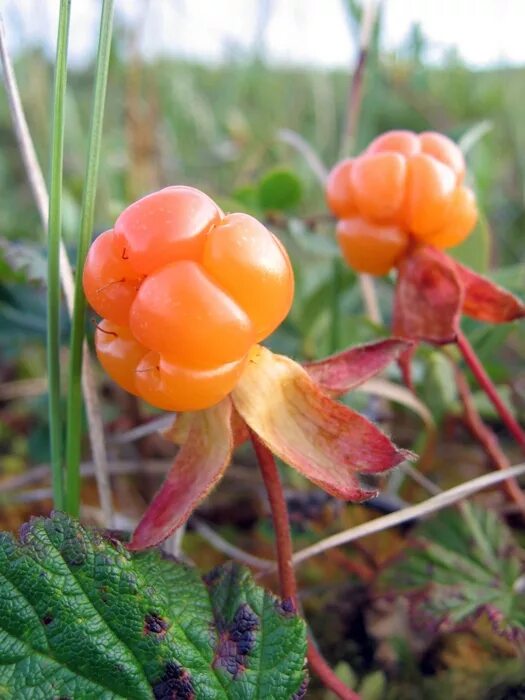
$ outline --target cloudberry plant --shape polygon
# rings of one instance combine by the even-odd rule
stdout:
[[[360,156],[339,162],[330,173],[326,188],[327,204],[338,219],[337,236],[343,255],[349,265],[359,272],[383,275],[400,262],[414,243],[428,244],[440,249],[450,248],[462,242],[473,229],[477,220],[477,209],[474,195],[471,189],[464,185],[465,163],[460,149],[447,136],[432,132],[417,134],[402,130],[388,132],[375,139]]]
[[[100,362],[111,377],[126,390],[165,410],[188,411],[206,408],[217,403],[229,393],[239,378],[251,348],[270,334],[283,320],[291,307],[294,285],[292,268],[287,254],[280,242],[257,220],[246,214],[225,215],[207,195],[192,187],[173,186],[148,195],[129,206],[118,218],[113,229],[104,232],[92,243],[83,273],[84,290],[91,305],[104,319],[98,327],[95,342]]]

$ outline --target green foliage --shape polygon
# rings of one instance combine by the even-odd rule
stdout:
[[[407,595],[412,603],[412,621],[416,626],[428,624],[432,628],[444,630],[454,629],[460,624],[470,622],[482,612],[487,613],[496,631],[512,639],[525,639],[525,553],[514,541],[510,531],[494,512],[466,503],[460,509],[444,511],[421,526],[415,531],[413,547],[407,548],[401,558],[386,569],[380,579],[379,588],[382,593]]]
[[[20,283],[29,282],[36,282],[45,283],[47,277],[46,258],[42,247],[29,242],[19,241],[12,241],[0,236],[0,280],[6,282],[16,282]]]
[[[218,569],[202,580],[194,569],[161,557],[155,550],[133,556],[117,541],[87,530],[64,514],[57,513],[50,519],[34,519],[22,529],[20,544],[5,532],[0,535],[0,696],[5,697],[79,698],[83,700],[119,698],[213,698],[289,700],[304,682],[305,623],[270,593],[256,586],[248,571],[231,564]]]
[[[260,205],[263,210],[274,211],[288,210],[293,208],[300,202],[302,195],[302,187],[300,179],[293,171],[284,169],[274,169],[266,174],[260,181],[258,189],[258,198]]]
[[[463,264],[481,273],[486,273],[489,267],[490,260],[491,246],[490,232],[488,227],[488,223],[485,216],[480,211],[480,219],[473,233],[462,243],[449,251],[452,257],[453,257]]]
[[[424,367],[424,375],[422,383],[422,399],[432,412],[434,419],[438,422],[442,420],[449,411],[453,408],[457,398],[457,391],[454,370],[450,361],[440,350],[432,350],[428,354]]]

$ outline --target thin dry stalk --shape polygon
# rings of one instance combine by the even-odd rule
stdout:
[[[362,538],[428,515],[454,504],[472,495],[477,492],[496,485],[509,478],[514,478],[525,474],[525,463],[504,470],[484,475],[436,495],[419,504],[414,505],[365,523],[328,537],[313,545],[305,548],[295,553],[292,560],[295,566],[334,547],[341,546]]]

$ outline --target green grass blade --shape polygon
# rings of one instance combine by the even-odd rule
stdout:
[[[82,401],[81,380],[85,314],[86,304],[82,286],[82,271],[92,235],[95,202],[100,156],[103,120],[109,64],[114,0],[103,0],[95,78],[94,95],[86,171],[81,211],[76,270],[74,307],[70,345],[70,361],[67,408],[66,467],[66,509],[72,516],[78,516],[80,501],[80,465],[82,430]]]
[[[49,210],[48,217],[48,269],[47,302],[47,346],[48,394],[53,500],[55,508],[60,509],[64,507],[64,494],[62,464],[63,439],[61,413],[60,360],[60,318],[61,300],[59,250],[61,237],[64,134],[65,98],[67,78],[67,61],[71,0],[61,0],[58,31],[55,71],[52,133]]]

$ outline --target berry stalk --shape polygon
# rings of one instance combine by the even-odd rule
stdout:
[[[292,560],[293,550],[288,513],[281,482],[273,454],[250,429],[250,435],[254,450],[258,460],[269,501],[275,533],[281,596],[292,603],[295,610],[297,610],[297,585]],[[359,696],[342,682],[333,672],[309,637],[307,658],[312,671],[317,675],[327,688],[333,692],[342,700],[360,700]]]
[[[457,344],[462,354],[465,361],[469,367],[478,383],[494,406],[504,424],[525,452],[525,432],[511,413],[499,395],[492,381],[488,375],[467,338],[460,329],[457,335]]]

